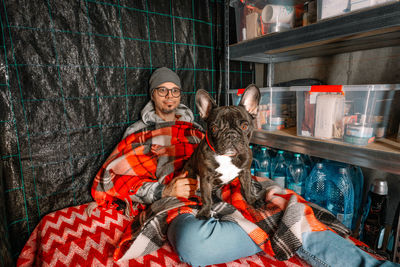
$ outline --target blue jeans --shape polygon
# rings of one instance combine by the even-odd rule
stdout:
[[[168,238],[171,244],[180,257],[181,261],[185,262],[193,266],[202,266],[229,262],[244,257],[250,256],[262,251],[246,233],[240,226],[233,222],[225,221],[220,221],[214,218],[206,220],[200,220],[191,214],[182,214],[173,220],[168,229]],[[392,266],[400,266],[390,261],[379,261],[360,249],[338,235],[330,231],[324,231],[322,232],[309,232],[303,234],[303,246],[297,251],[297,255],[309,263],[313,266]]]

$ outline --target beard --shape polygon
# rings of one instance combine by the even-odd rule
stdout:
[[[170,114],[176,112],[177,108],[171,108],[165,109],[167,108],[163,108],[162,107],[161,112],[165,114]]]

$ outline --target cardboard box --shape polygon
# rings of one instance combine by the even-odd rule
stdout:
[[[397,0],[351,0],[351,11],[359,10],[359,9],[371,7],[373,6],[382,4],[391,2],[395,2]]]
[[[318,0],[318,10],[317,14],[318,20],[325,19],[336,16],[345,14],[349,12],[350,12],[350,0]]]

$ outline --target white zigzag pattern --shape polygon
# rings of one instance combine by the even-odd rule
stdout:
[[[87,239],[84,248],[82,249],[78,245],[73,242],[70,247],[67,256],[57,249],[55,250],[53,255],[52,260],[48,266],[56,266],[57,262],[61,262],[67,266],[69,266],[74,255],[80,255],[84,260],[88,260],[89,253],[91,248],[96,249],[101,254],[103,254],[103,250],[109,238],[105,233],[101,232],[100,242],[98,243],[91,239]],[[116,228],[116,236],[119,236],[123,233]],[[99,266],[104,265],[99,262],[98,265],[91,265],[94,266]],[[96,260],[96,257],[92,258]]]
[[[54,241],[58,241],[59,243],[64,244],[67,239],[68,235],[75,236],[73,237],[80,238],[84,230],[92,233],[96,232],[98,228],[108,230],[110,230],[111,223],[119,225],[122,225],[122,221],[126,218],[118,212],[116,220],[111,217],[106,217],[104,223],[94,220],[92,221],[91,225],[80,224],[77,231],[71,229],[66,227],[64,231],[62,237],[52,233],[52,235],[46,243],[42,244],[43,250],[46,252],[51,248]],[[75,218],[78,217],[85,221],[89,219],[86,214],[80,214],[74,211],[72,213],[70,218],[66,218],[64,215],[60,215],[57,220],[57,223],[52,223],[54,222],[47,221],[45,226],[42,233],[44,233],[51,227],[55,229],[59,230],[62,223],[64,222],[69,224],[74,225]],[[99,212],[95,214],[91,213],[97,217],[101,216]],[[113,239],[120,238],[116,234]],[[117,242],[118,240],[114,240],[112,241]]]
[[[22,252],[19,256],[20,257],[18,258],[30,260],[26,263],[27,266],[33,262],[32,255],[35,255],[37,250],[37,233],[38,231],[37,226],[32,233],[25,246],[27,249]],[[26,265],[21,265],[24,266]]]
[[[165,265],[165,266],[178,267],[184,267],[189,266],[188,264],[178,261],[178,262],[175,260],[171,258],[166,256],[167,255],[164,255]]]
[[[109,267],[113,266],[113,261],[111,257],[108,257],[107,262],[105,264],[101,262],[96,258],[94,258],[91,264],[91,266],[96,266],[94,267],[103,266],[108,266],[106,267],[111,266]]]

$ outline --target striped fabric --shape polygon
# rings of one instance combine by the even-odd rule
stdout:
[[[85,210],[88,204],[65,208],[46,215],[42,219],[32,233],[19,256],[16,266],[20,267],[43,266],[72,267],[72,266],[119,267],[189,267],[191,266],[180,261],[179,257],[167,241],[160,249],[144,256],[126,261],[114,262],[112,255],[116,245],[131,222],[129,218],[112,208],[106,209],[95,209],[89,218]],[[257,254],[227,263],[214,265],[208,267],[232,267],[245,266],[260,267],[264,266],[291,267],[310,266],[298,257],[294,257],[287,261],[279,261],[265,253],[261,252]]]
[[[173,123],[164,123],[130,135],[121,141],[106,161],[96,177],[92,187],[92,195],[99,206],[108,207],[118,198],[130,204],[130,208],[134,217],[131,224],[123,234],[114,253],[114,260],[124,260],[142,257],[162,247],[166,240],[166,233],[168,225],[177,215],[184,213],[196,214],[201,204],[199,198],[186,199],[170,197],[161,199],[148,206],[140,205],[132,201],[135,193],[145,181],[157,181],[166,184],[179,173],[183,166],[184,162],[188,159],[203,137],[203,133],[191,123],[177,121]],[[308,231],[317,231],[332,230],[346,237],[350,233],[331,213],[307,202],[293,191],[280,188],[270,180],[257,177],[252,178],[253,191],[257,194],[260,206],[256,208],[249,205],[242,196],[240,183],[237,177],[230,183],[219,188],[215,194],[215,198],[223,201],[216,201],[212,208],[213,216],[223,220],[233,221],[239,224],[259,246],[263,251],[279,260],[286,260],[292,257],[301,245],[301,234]]]

